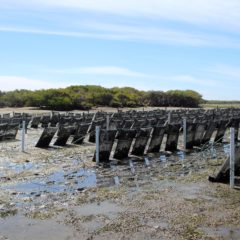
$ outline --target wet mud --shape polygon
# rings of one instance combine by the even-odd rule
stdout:
[[[105,239],[109,238],[120,239],[240,239],[240,191],[229,189],[229,185],[208,182],[208,177],[219,169],[229,154],[229,133],[226,134],[223,143],[216,144],[210,143],[206,149],[193,148],[190,152],[182,152],[182,135],[179,136],[180,140],[176,152],[166,152],[162,146],[159,153],[149,153],[144,157],[130,156],[126,159],[114,161],[112,152],[110,158],[110,163],[98,166],[92,161],[95,149],[95,143],[84,142],[82,146],[71,144],[71,137],[65,147],[57,147],[52,144],[46,149],[41,149],[34,147],[43,129],[28,129],[26,137],[26,152],[21,152],[20,132],[14,141],[0,142],[0,239],[20,240],[37,239],[69,240],[74,239]],[[168,139],[163,138],[163,144]]]

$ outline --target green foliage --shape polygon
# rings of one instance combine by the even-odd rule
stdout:
[[[116,87],[111,89],[112,92],[114,97],[113,96],[113,101],[111,105],[112,106],[117,105],[115,106],[122,107],[134,107],[143,106],[143,104],[141,100],[142,95],[141,91],[139,91],[136,89],[130,87],[118,88]]]
[[[182,106],[191,107],[198,107],[199,103],[201,103],[202,99],[202,96],[198,93],[196,91],[190,90],[171,90],[166,92],[168,95],[169,101],[168,101],[170,106],[173,105],[178,107]]]
[[[18,90],[7,92],[0,92],[0,107],[22,107],[27,106],[43,108],[55,110],[89,109],[94,106],[128,107],[153,106],[166,106],[189,107],[197,107],[203,101],[201,95],[195,91],[189,90],[181,91],[183,90],[172,90],[167,92],[159,91],[142,91],[129,87],[120,88],[116,87],[110,89],[99,86],[91,85],[87,85],[85,86],[72,86],[60,89],[52,89],[31,91],[27,90]]]
[[[202,95],[195,91],[191,90],[171,90],[166,92],[169,93],[167,94],[173,95],[189,97],[193,98],[198,101],[201,102],[202,100]]]
[[[145,100],[143,101],[147,104],[145,105],[152,106],[156,106],[154,107],[162,106],[166,106],[170,105],[168,103],[168,96],[165,92],[159,91],[152,91],[148,92],[145,96]]]

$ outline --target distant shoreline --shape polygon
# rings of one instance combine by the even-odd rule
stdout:
[[[193,108],[173,107],[146,107],[126,108],[128,107],[123,108],[103,107],[94,107],[88,111],[89,110],[80,110],[62,111],[50,110],[33,107],[20,107],[22,108],[16,107],[3,107],[5,108],[0,108],[0,114],[3,113],[14,113],[12,112],[20,113],[24,113],[22,112],[29,113],[51,113],[52,111],[57,112],[86,112],[84,113],[91,112],[103,111],[108,112],[117,112],[118,110],[125,111],[133,110],[138,111],[146,111],[160,109],[174,110],[175,109],[200,109],[198,108]],[[215,104],[207,103],[201,105],[200,108],[227,108],[232,108],[230,107],[236,108],[240,108],[240,104]]]
[[[25,112],[26,113],[49,113],[53,111],[56,112],[86,112],[84,113],[91,112],[103,111],[108,112],[117,112],[118,110],[125,111],[133,110],[138,111],[146,111],[158,109],[165,109],[169,110],[169,109],[173,110],[176,109],[199,109],[197,108],[192,108],[174,107],[145,107],[127,108],[122,108],[104,107],[94,107],[88,111],[89,110],[79,110],[63,111],[49,110],[33,107],[24,107],[20,108],[14,107],[7,107],[3,108],[0,108],[0,113],[13,113],[11,112],[21,113]]]

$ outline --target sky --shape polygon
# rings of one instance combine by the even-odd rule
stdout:
[[[40,89],[66,87],[72,85],[99,85],[110,88],[116,86],[121,87],[128,86],[143,90],[154,90],[191,89],[199,92],[206,100],[240,100],[240,0],[123,0],[119,1],[103,0],[0,0],[0,91],[7,91],[17,89]]]

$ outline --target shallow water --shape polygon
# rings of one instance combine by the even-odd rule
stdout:
[[[124,208],[119,206],[116,204],[109,201],[105,201],[100,203],[95,203],[85,204],[81,206],[75,208],[75,211],[80,215],[86,216],[91,215],[96,215],[103,214],[110,218],[110,219],[116,216],[116,214],[124,209]]]
[[[179,176],[185,176],[192,172],[198,171],[201,167],[201,164],[205,164],[203,154],[197,150],[193,149],[190,154],[179,150],[174,153],[166,152],[162,151],[158,153],[149,155],[147,165],[145,159],[140,157],[132,156],[125,160],[120,161],[112,160],[108,166],[90,167],[83,167],[81,158],[84,156],[74,152],[74,154],[65,156],[60,149],[53,155],[42,161],[17,163],[9,161],[1,161],[0,166],[3,175],[9,171],[21,174],[7,180],[2,179],[0,190],[10,194],[12,201],[20,208],[21,206],[28,207],[43,201],[42,196],[47,196],[51,194],[70,194],[70,196],[87,188],[94,187],[105,187],[122,185],[131,187],[138,191],[140,186],[143,186],[159,179],[173,179]],[[220,148],[213,149],[223,155],[228,147],[224,145]],[[206,150],[207,157],[211,156],[210,152],[211,148]],[[25,176],[25,171],[29,174]]]
[[[91,170],[80,169],[79,171],[71,171],[67,172],[63,171],[55,172],[47,176],[40,178],[36,178],[30,181],[25,181],[6,185],[0,188],[1,189],[14,191],[21,195],[21,193],[24,197],[28,195],[35,195],[41,193],[45,193],[68,192],[73,192],[77,190],[86,188],[96,186],[96,181],[97,181],[95,172]]]
[[[52,240],[59,240],[78,239],[74,234],[73,229],[69,227],[59,223],[55,220],[40,220],[30,219],[25,217],[21,215],[17,215],[15,216],[2,219],[0,217],[0,236],[2,235],[12,240],[47,240],[45,239]]]
[[[6,164],[5,162],[5,167],[10,169],[16,172],[16,173],[20,173],[27,170],[32,169],[35,167],[36,168],[37,166],[31,162],[19,163],[15,163],[7,162]]]

